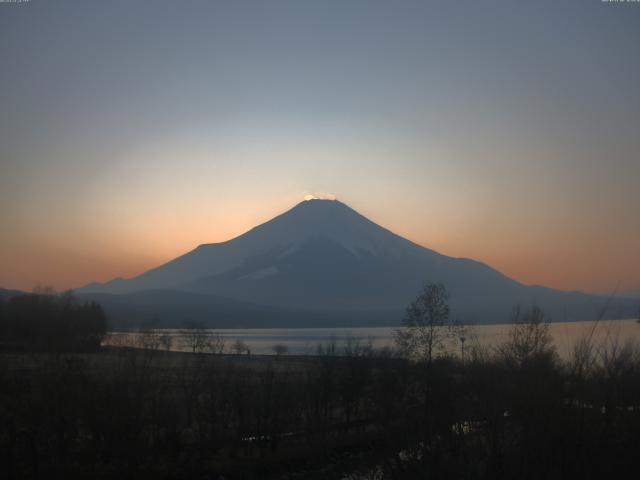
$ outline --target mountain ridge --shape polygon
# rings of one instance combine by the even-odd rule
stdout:
[[[487,322],[506,322],[514,305],[535,303],[559,319],[586,319],[594,314],[590,303],[606,299],[577,292],[564,292],[540,286],[528,286],[514,280],[488,265],[473,259],[450,257],[414,243],[373,222],[341,202],[334,200],[308,200],[230,240],[218,243],[202,244],[190,251],[136,277],[114,280],[105,284],[91,284],[78,290],[82,295],[113,294],[128,294],[161,290],[168,297],[191,293],[200,295],[199,300],[209,296],[213,304],[221,299],[302,312],[317,311],[345,312],[388,311],[390,324],[397,322],[404,308],[415,296],[424,283],[443,283],[451,293],[451,303],[454,314],[464,321]],[[305,324],[305,318],[300,318],[301,325]]]
[[[427,252],[437,258],[451,259],[474,262],[502,274],[483,262],[468,258],[446,256],[398,235],[388,229],[373,222],[338,200],[313,199],[301,202],[290,209],[274,217],[270,220],[262,223],[231,239],[220,242],[200,244],[193,249],[139,275],[126,279],[121,277],[117,277],[104,283],[94,282],[79,288],[77,291],[88,292],[90,288],[98,288],[123,284],[150,275],[163,268],[180,262],[201,252],[210,252],[216,249],[232,245],[236,242],[244,242],[249,236],[257,234],[262,235],[264,229],[268,226],[272,226],[292,215],[308,211],[308,207],[325,206],[337,207],[364,222],[369,226],[382,231],[395,241],[403,243],[418,251]],[[110,291],[110,293],[124,293],[124,291]],[[230,263],[223,266],[229,267]],[[293,240],[288,243],[295,243]],[[207,274],[211,274],[210,270]]]

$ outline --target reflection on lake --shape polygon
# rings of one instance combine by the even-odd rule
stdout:
[[[349,342],[358,342],[362,345],[370,344],[376,349],[393,347],[393,332],[396,328],[388,327],[372,327],[370,328],[305,328],[271,329],[225,329],[203,330],[215,341],[224,340],[225,352],[232,353],[234,345],[239,339],[252,354],[274,354],[274,345],[285,345],[288,354],[303,355],[315,354],[319,345],[335,344],[337,353],[341,353]],[[640,343],[640,324],[635,320],[609,320],[607,321],[563,322],[551,323],[549,329],[560,356],[566,358],[577,341],[591,335],[596,346],[617,340],[621,342],[632,341]],[[484,325],[467,327],[465,349],[475,344],[491,347],[499,344],[507,339],[512,326],[508,324]],[[177,351],[192,351],[192,345],[185,330],[175,329],[155,331],[170,338],[170,349]],[[140,346],[140,334],[128,332],[112,332],[105,341],[105,345]],[[454,352],[459,348],[459,344],[450,346]],[[160,343],[156,348],[163,348]]]

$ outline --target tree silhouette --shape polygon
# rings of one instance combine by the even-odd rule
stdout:
[[[288,349],[287,345],[283,344],[277,344],[273,345],[272,350],[278,357],[284,355],[288,353]]]
[[[59,295],[47,294],[36,294],[18,295],[10,298],[3,308],[3,313],[0,319],[0,346],[11,349],[39,351],[89,351],[99,349],[107,329],[107,319],[100,305],[94,302],[79,303],[71,291]]]
[[[248,351],[248,347],[240,338],[236,339],[232,346],[232,350],[238,355],[244,353]]]
[[[430,363],[435,355],[445,347],[445,341],[453,336],[455,324],[450,319],[450,308],[447,302],[449,294],[443,284],[426,284],[415,300],[410,303],[406,310],[401,327],[394,332],[396,345],[402,354],[410,358],[425,360]]]

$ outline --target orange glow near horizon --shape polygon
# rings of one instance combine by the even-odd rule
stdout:
[[[605,8],[598,2],[560,2],[551,14],[541,2],[522,2],[512,9],[499,4],[497,17],[485,3],[373,2],[325,2],[286,2],[277,8],[246,8],[236,2],[195,2],[190,8],[149,8],[148,2],[73,2],[73,16],[56,2],[30,2],[28,8],[6,6],[0,16],[0,49],[5,74],[0,76],[0,229],[0,287],[30,290],[36,283],[49,284],[60,290],[93,282],[138,275],[202,244],[228,240],[310,198],[338,199],[372,221],[408,239],[449,256],[476,258],[522,283],[589,292],[640,292],[639,79],[640,8]]]
[[[273,202],[263,202],[256,208],[246,203],[234,211],[220,209],[209,211],[192,210],[191,215],[159,215],[140,223],[124,223],[110,236],[99,230],[76,235],[72,238],[62,234],[47,244],[40,242],[17,242],[7,247],[13,254],[2,258],[2,287],[30,290],[37,284],[51,285],[60,290],[79,287],[94,281],[104,282],[117,277],[131,278],[191,250],[200,244],[222,242],[233,238],[295,205],[301,196],[292,195]],[[576,243],[562,231],[545,243],[543,234],[535,235],[526,231],[507,231],[501,236],[499,226],[483,229],[457,225],[445,216],[428,222],[412,221],[383,208],[377,215],[373,206],[363,211],[356,205],[350,205],[378,224],[419,244],[450,256],[472,258],[485,263],[514,279],[526,284],[538,284],[560,289],[607,293],[634,290],[640,283],[637,269],[629,269],[628,252],[635,247],[633,241],[625,236],[611,237],[591,237],[589,242]],[[594,257],[593,252],[608,252],[608,254]]]

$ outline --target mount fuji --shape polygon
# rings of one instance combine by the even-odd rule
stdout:
[[[127,325],[155,319],[165,325],[175,325],[186,319],[197,320],[216,327],[239,327],[397,325],[407,304],[427,281],[443,283],[451,294],[450,300],[454,316],[465,322],[491,323],[507,321],[514,306],[536,304],[557,320],[593,319],[598,308],[607,298],[575,292],[564,292],[537,286],[527,286],[511,279],[483,263],[468,259],[448,257],[411,242],[374,223],[338,200],[313,200],[302,202],[286,212],[229,241],[203,245],[138,277],[88,285],[78,290],[79,295],[100,301],[117,323]],[[632,314],[634,307],[629,299],[617,299],[609,304],[608,316],[620,318]]]

